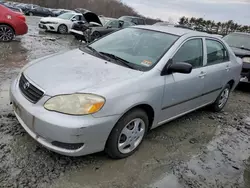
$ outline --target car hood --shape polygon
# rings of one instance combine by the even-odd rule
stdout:
[[[248,50],[246,50],[234,47],[231,47],[236,56],[242,57],[246,56],[250,56],[250,51]]]
[[[40,87],[44,90],[46,94],[51,96],[61,94],[67,94],[81,91],[95,87],[104,87],[130,79],[134,78],[144,73],[143,72],[127,68],[113,63],[107,62],[104,60],[88,54],[81,51],[82,50],[77,49],[68,52],[59,54],[45,58],[29,66],[23,71],[24,75],[36,85]]]
[[[61,22],[66,20],[56,17],[45,17],[47,18],[42,18],[41,21],[46,22]]]

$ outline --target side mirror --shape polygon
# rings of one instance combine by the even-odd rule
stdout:
[[[163,70],[162,71],[161,75],[165,75],[169,74],[177,72],[176,73],[188,74],[191,73],[192,69],[192,65],[188,63],[182,62],[176,62],[178,63],[173,63],[168,66],[165,66]]]
[[[72,18],[71,20],[72,22],[77,21],[76,18]]]

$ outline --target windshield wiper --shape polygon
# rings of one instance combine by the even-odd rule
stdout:
[[[99,53],[109,57],[116,61],[118,61],[129,68],[134,69],[135,69],[135,67],[131,65],[131,63],[113,54],[108,53],[104,52],[99,52]]]
[[[99,52],[90,46],[86,46],[86,48],[90,50],[94,53],[98,55],[100,57],[106,60],[110,60],[108,58],[103,55],[101,55],[103,54]]]
[[[244,50],[246,50],[250,51],[250,49],[243,46],[239,47],[233,46],[232,47]]]

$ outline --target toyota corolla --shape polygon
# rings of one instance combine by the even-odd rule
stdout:
[[[134,153],[139,147],[148,131],[190,112],[208,105],[215,111],[222,110],[228,99],[230,93],[239,82],[242,65],[242,61],[236,58],[229,46],[221,39],[208,34],[180,28],[160,26],[137,26],[121,30],[82,47],[74,50],[53,55],[36,60],[25,66],[11,85],[10,97],[17,119],[30,136],[47,148],[61,154],[71,156],[80,156],[105,150],[108,155],[113,158],[124,158]]]

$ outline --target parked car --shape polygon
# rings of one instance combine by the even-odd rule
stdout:
[[[61,34],[65,34],[69,32],[69,31],[72,27],[73,23],[79,21],[83,20],[83,18],[82,14],[73,12],[69,12],[71,13],[65,13],[57,17],[52,17],[42,18],[39,23],[39,28],[44,29],[47,31],[52,31],[57,32]]]
[[[109,21],[103,26],[101,27],[91,27],[91,31],[89,33],[90,36],[87,38],[90,40],[86,41],[85,35],[86,36],[87,34],[82,33],[84,34],[81,35],[79,33],[79,31],[77,31],[78,36],[76,38],[79,40],[85,41],[85,42],[90,42],[103,36],[108,34],[119,30],[130,26],[134,26],[135,25],[134,23],[121,20],[115,19],[113,19]],[[71,30],[71,33],[74,33],[74,30]]]
[[[25,15],[29,15],[29,12],[33,12],[30,10],[33,10],[35,8],[41,7],[40,6],[32,4],[27,4],[22,3],[18,4],[12,5],[18,8],[22,9],[22,11],[23,11]],[[32,16],[32,13],[31,14]]]
[[[22,35],[26,34],[28,30],[28,25],[27,27],[25,16],[19,13],[15,12],[4,6],[0,4],[0,41],[3,42],[7,42],[12,41],[13,38],[18,35]]]
[[[168,22],[158,22],[152,25],[160,26],[164,26],[175,25]]]
[[[75,9],[75,11],[83,15],[83,20],[75,22],[72,27],[70,31],[70,33],[74,35],[76,39],[81,40],[83,40],[83,38],[85,42],[87,37],[88,39],[88,35],[85,35],[86,31],[90,29],[88,28],[95,27],[102,27],[103,25],[102,21],[100,20],[103,20],[103,17],[100,17],[98,16],[94,13],[88,10],[79,8],[77,9]]]
[[[55,9],[51,10],[53,13],[55,17],[60,16],[62,14],[66,13],[75,12],[73,10],[59,9]]]
[[[22,9],[15,7],[14,6],[7,3],[5,3],[2,1],[0,1],[0,4],[6,7],[15,12],[19,12],[19,13],[23,14],[23,13]]]
[[[235,32],[236,33],[232,33],[224,37],[224,39],[229,45],[232,49],[237,57],[241,58],[243,62],[243,65],[241,75],[242,77],[240,81],[243,82],[250,83],[250,35],[249,33]]]
[[[30,9],[25,11],[25,14],[31,16],[36,16],[49,17],[53,17],[54,15],[54,13],[47,8],[41,7],[34,7],[36,8],[32,8]]]
[[[105,150],[111,158],[124,158],[134,153],[140,145],[148,131],[185,114],[208,105],[215,111],[221,111],[228,100],[230,93],[239,82],[242,63],[236,57],[228,45],[222,40],[207,34],[185,29],[170,27],[142,26],[135,26],[117,31],[90,44],[77,49],[42,58],[34,61],[24,67],[19,75],[10,86],[10,98],[16,116],[23,128],[37,141],[45,147],[60,154],[72,156],[80,156]]]
[[[146,22],[144,18],[137,17],[131,16],[123,16],[118,19],[120,20],[124,20],[125,21],[132,22],[137,25],[146,25]]]

